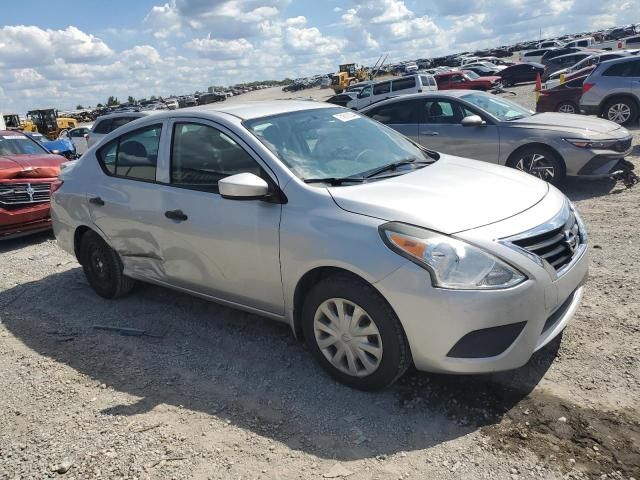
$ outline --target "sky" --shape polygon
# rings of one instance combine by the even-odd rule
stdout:
[[[137,98],[186,94],[212,86],[258,80],[292,78],[336,71],[339,64],[347,62],[373,64],[380,54],[389,54],[389,61],[437,56],[465,50],[490,47],[538,38],[539,32],[545,37],[596,29],[640,21],[640,0],[233,0],[31,0],[25,3],[14,1],[2,2],[0,21],[0,112],[22,114],[32,108],[73,109],[76,105],[95,106],[113,95],[125,102],[129,95]]]

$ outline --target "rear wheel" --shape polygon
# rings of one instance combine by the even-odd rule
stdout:
[[[634,101],[630,99],[622,97],[623,98],[615,98],[607,102],[603,110],[603,117],[621,125],[627,125],[633,122],[638,117],[638,108]]]
[[[574,114],[579,113],[579,111],[578,106],[573,102],[569,101],[565,101],[560,103],[556,106],[556,112]]]
[[[364,390],[375,390],[383,388],[391,384],[405,372],[411,361],[408,343],[398,318],[385,300],[376,290],[363,280],[347,275],[334,275],[321,281],[312,288],[304,302],[302,313],[302,326],[307,345],[318,362],[335,379],[349,386]]]
[[[108,299],[112,299],[122,296],[131,291],[135,283],[133,279],[126,277],[123,273],[123,267],[120,259],[117,253],[96,233],[92,231],[89,231],[83,235],[80,245],[79,258],[88,282],[98,295]]]
[[[559,185],[565,179],[565,168],[563,160],[554,152],[541,146],[529,146],[520,149],[513,153],[507,162],[507,166],[517,169],[535,176],[552,184]]]

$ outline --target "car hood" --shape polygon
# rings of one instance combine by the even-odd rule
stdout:
[[[621,129],[619,125],[611,121],[579,115],[572,115],[569,122],[567,118],[567,114],[561,113],[549,112],[547,113],[542,113],[519,119],[505,122],[506,125],[518,127],[544,129],[547,130],[554,130],[560,132],[576,133],[588,137],[595,135],[609,134]]]
[[[330,193],[339,207],[347,211],[390,221],[398,221],[449,234],[484,226],[513,216],[530,208],[542,200],[548,192],[548,183],[513,169],[478,161],[441,154],[440,160],[431,165],[412,172],[387,179],[365,184],[329,188]]]
[[[36,155],[8,155],[0,156],[0,179],[25,178],[48,178],[57,177],[60,172],[60,165],[67,160],[63,157],[58,155],[48,154],[38,154]]]

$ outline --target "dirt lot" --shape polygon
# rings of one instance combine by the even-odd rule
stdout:
[[[259,479],[339,478],[360,479],[459,479],[560,478],[640,479],[640,248],[640,185],[629,189],[614,181],[570,181],[563,190],[576,202],[588,226],[592,251],[591,273],[583,303],[563,337],[535,355],[528,365],[516,371],[481,377],[453,377],[410,372],[397,385],[379,394],[356,392],[333,382],[320,370],[286,326],[154,286],[142,285],[131,295],[118,301],[103,301],[89,288],[75,259],[58,249],[51,235],[42,235],[0,243],[0,478]],[[146,336],[134,337],[93,328],[96,324],[146,329]],[[277,88],[241,96],[230,101],[286,97]],[[517,101],[532,107],[532,85],[517,88]],[[640,128],[635,127],[634,163],[640,168]],[[301,91],[294,96],[328,96],[327,90]]]

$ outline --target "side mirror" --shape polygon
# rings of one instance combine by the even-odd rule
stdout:
[[[471,127],[482,126],[486,124],[486,123],[480,116],[476,115],[471,115],[462,119],[462,123],[461,121],[462,126],[467,127]]]
[[[223,179],[218,182],[219,193],[224,198],[242,200],[252,200],[265,198],[269,192],[269,187],[266,181],[254,174],[250,173],[242,173],[230,176]]]

